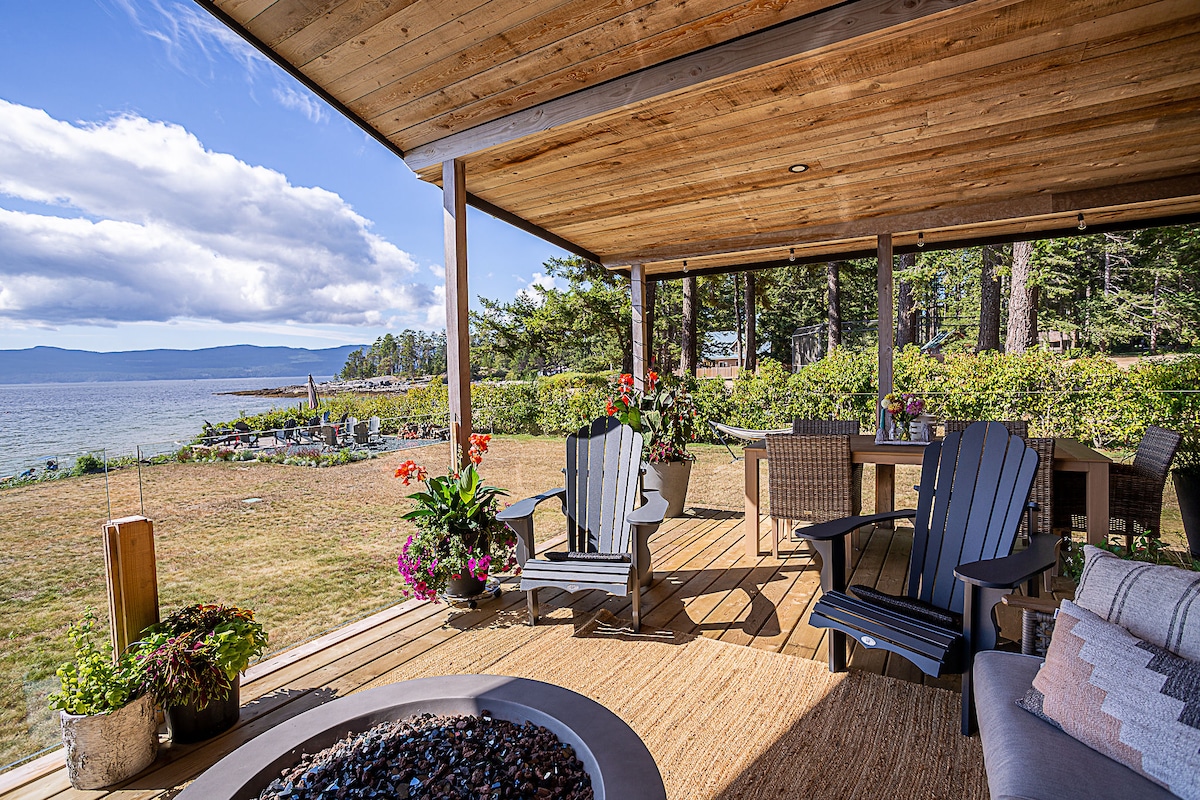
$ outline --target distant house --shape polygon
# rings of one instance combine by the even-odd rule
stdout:
[[[736,377],[741,367],[741,361],[737,354],[737,333],[727,332],[711,332],[704,335],[699,359],[700,365],[697,370],[697,377],[714,377],[731,378]],[[769,354],[769,343],[760,343],[759,356]]]

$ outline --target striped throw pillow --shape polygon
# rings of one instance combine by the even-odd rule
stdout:
[[[1148,564],[1121,559],[1109,552],[1090,546],[1085,546],[1085,563],[1074,602],[1110,623],[1121,626],[1139,639],[1155,644],[1172,653],[1194,660],[1200,660],[1200,573],[1170,566]]]

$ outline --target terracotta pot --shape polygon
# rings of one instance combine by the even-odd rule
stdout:
[[[119,709],[99,715],[73,715],[61,710],[60,717],[69,781],[76,789],[98,789],[116,784],[134,776],[150,765],[156,757],[158,741],[155,705],[151,696],[144,695]]]
[[[678,517],[683,515],[689,479],[693,461],[681,461],[679,462],[653,463],[644,463],[646,471],[643,477],[643,485],[646,490],[658,490],[669,505],[665,517]]]
[[[192,706],[177,706],[164,709],[168,733],[174,743],[192,743],[207,740],[229,729],[238,721],[240,714],[240,675],[235,677],[229,694],[225,699],[211,701],[204,709],[199,710]]]

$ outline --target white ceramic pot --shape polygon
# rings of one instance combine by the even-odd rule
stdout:
[[[643,477],[643,485],[646,490],[658,490],[668,504],[666,517],[678,517],[683,515],[692,464],[691,460],[679,462],[653,463],[643,463],[646,471]]]
[[[114,785],[133,777],[151,764],[156,757],[158,742],[155,706],[151,695],[144,695],[119,709],[99,715],[74,715],[59,711],[70,784],[77,789],[97,789]]]

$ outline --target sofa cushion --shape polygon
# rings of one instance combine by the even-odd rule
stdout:
[[[985,651],[977,655],[973,669],[973,690],[991,800],[1096,800],[1137,798],[1141,800],[1171,800],[1172,794],[1126,767],[1106,757],[1018,707],[1015,702],[1026,693],[1042,661],[1037,657],[997,651]]]
[[[1189,800],[1200,800],[1200,663],[1184,659],[1139,638],[1069,601],[1062,601],[1046,660],[1033,681],[1035,692],[1022,699],[1021,706],[1038,711],[1054,722],[1066,733]]]
[[[1075,597],[1076,604],[1096,614],[1108,622],[1119,625],[1137,637],[1188,659],[1200,660],[1200,573],[1175,567],[1128,561],[1095,547],[1085,545],[1085,563]]]

